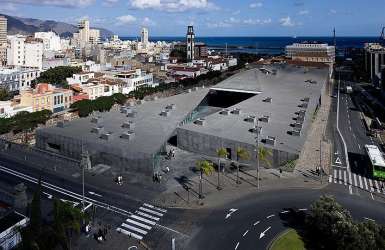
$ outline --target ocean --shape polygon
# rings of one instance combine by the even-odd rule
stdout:
[[[334,44],[333,37],[197,37],[195,41],[206,43],[211,50],[225,50],[226,44],[228,48],[228,52],[242,52],[262,54],[270,54],[272,55],[284,53],[285,46],[296,42],[311,41],[325,42],[331,45]],[[348,48],[362,48],[366,42],[379,42],[379,37],[336,37],[337,48],[340,53],[344,51]],[[149,40],[154,42],[159,41],[164,41],[168,42],[177,41],[185,41],[185,37],[150,37]],[[140,39],[137,37],[122,37],[121,40],[135,40]]]

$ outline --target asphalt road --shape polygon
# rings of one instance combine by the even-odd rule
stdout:
[[[221,249],[226,250],[261,249],[265,249],[274,238],[287,227],[284,220],[281,219],[282,215],[291,209],[295,211],[307,209],[313,201],[323,194],[333,194],[339,202],[350,210],[355,219],[360,220],[367,218],[375,220],[381,223],[385,223],[385,212],[383,208],[383,204],[375,201],[370,201],[366,198],[348,195],[344,192],[334,187],[329,187],[323,190],[287,190],[267,192],[252,195],[246,198],[220,209],[216,210],[209,214],[205,220],[199,233],[191,240],[187,249]],[[227,219],[225,218],[231,209],[238,209]],[[260,235],[265,231],[265,235]]]

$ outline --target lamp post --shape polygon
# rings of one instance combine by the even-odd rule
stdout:
[[[260,179],[259,162],[259,136],[261,128],[257,125],[259,125],[259,121],[257,117],[257,122],[255,127],[257,135],[255,138],[256,140],[256,152],[257,168],[257,187],[259,190],[260,186]]]

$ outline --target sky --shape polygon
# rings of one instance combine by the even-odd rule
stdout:
[[[17,16],[59,21],[75,24],[82,18],[89,18],[91,26],[105,28],[121,36],[138,36],[142,26],[148,27],[151,36],[185,36],[187,25],[194,25],[196,36],[331,36],[334,26],[338,36],[379,36],[382,28],[385,24],[385,0],[246,0],[0,0],[0,13]]]

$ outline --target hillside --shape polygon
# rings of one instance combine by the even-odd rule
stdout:
[[[55,32],[62,37],[67,37],[72,36],[72,34],[78,31],[78,28],[74,25],[66,23],[49,20],[44,20],[28,18],[15,17],[3,14],[0,14],[4,16],[8,19],[8,34],[10,35],[19,34],[30,35],[36,32],[54,31]],[[107,29],[94,27],[95,29],[99,29],[101,34],[101,38],[107,38],[113,35],[113,33]]]

